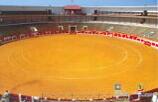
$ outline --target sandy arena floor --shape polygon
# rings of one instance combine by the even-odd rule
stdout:
[[[7,89],[11,91],[11,92],[20,93],[28,95],[33,95],[40,96],[43,94],[44,96],[61,97],[83,97],[106,96],[113,94],[114,86],[115,83],[121,83],[123,88],[123,92],[136,92],[138,83],[143,83],[145,90],[152,89],[158,87],[158,50],[138,43],[119,39],[100,36],[80,35],[66,35],[62,35],[48,36],[27,39],[6,44],[0,47],[0,69],[1,67],[0,76],[0,93]]]

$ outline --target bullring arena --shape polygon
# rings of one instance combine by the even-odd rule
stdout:
[[[0,76],[0,93],[9,90],[10,97],[9,102],[19,102],[23,101],[32,102],[36,101],[39,102],[74,101],[76,100],[81,101],[86,101],[116,102],[121,99],[121,102],[131,102],[134,100],[137,102],[150,102],[154,92],[158,92],[158,79],[157,81],[158,73],[158,41],[157,18],[157,14],[149,13],[149,16],[141,15],[137,12],[129,14],[117,14],[103,14],[81,15],[79,14],[73,15],[66,10],[74,10],[72,5],[64,7],[66,13],[65,15],[43,14],[49,12],[42,11],[36,11],[37,7],[32,7],[32,12],[28,11],[22,7],[0,7],[3,12],[4,9],[4,14],[0,16],[2,20],[0,26],[0,32],[2,33],[0,36],[0,69],[1,67]],[[9,10],[14,9],[21,10],[24,12],[16,11],[12,12]],[[151,95],[147,97],[142,97],[147,94]],[[19,16],[11,13],[15,13],[19,13]],[[132,8],[124,8],[124,10],[131,9]],[[32,13],[37,13],[38,15],[32,15]],[[155,9],[155,7],[149,7],[149,12],[150,8]],[[41,10],[47,8],[41,7]],[[51,8],[55,10],[60,8]],[[105,8],[110,10],[113,8]],[[22,15],[25,11],[26,15]],[[140,8],[134,8],[136,9],[140,10]],[[32,97],[36,95],[36,98]],[[2,99],[4,98],[2,94]],[[118,12],[122,13],[122,11]]]
[[[43,94],[50,94],[54,93],[58,97],[69,97],[65,95],[71,96],[72,93],[74,96],[83,97],[90,95],[96,96],[100,94],[103,95],[113,95],[113,85],[116,83],[121,83],[123,86],[125,91],[131,93],[137,90],[135,86],[139,83],[143,83],[145,85],[145,89],[148,90],[157,87],[158,81],[154,81],[150,80],[157,77],[158,73],[156,66],[158,66],[158,51],[155,49],[138,43],[125,40],[94,35],[74,35],[62,34],[60,35],[46,36],[42,37],[27,39],[10,43],[0,47],[0,56],[4,59],[1,59],[0,63],[0,67],[3,68],[0,73],[1,77],[1,86],[1,90],[8,89],[15,93],[26,93],[26,94],[39,96]]]

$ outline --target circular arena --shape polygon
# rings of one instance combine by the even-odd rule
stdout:
[[[98,35],[76,34],[59,34],[61,35],[43,36],[41,37],[22,40],[6,44],[0,47],[0,55],[2,58],[0,61],[0,67],[5,69],[0,72],[1,78],[1,89],[5,90],[6,88],[16,93],[23,93],[31,95],[41,96],[43,94],[47,96],[54,95],[57,97],[67,97],[69,98],[73,96],[83,98],[86,96],[90,95],[94,97],[98,95],[109,95],[109,96],[114,94],[114,84],[120,83],[124,86],[123,91],[130,93],[134,92],[137,90],[136,86],[140,83],[144,83],[146,91],[157,87],[158,81],[154,81],[150,80],[157,77],[158,71],[157,67],[158,53],[157,49],[140,44],[136,42],[115,38]]]
[[[146,7],[146,10],[142,9],[145,7],[100,7],[101,9],[97,7],[81,7],[77,5],[70,5],[62,7],[38,7],[30,6],[28,7],[0,6],[0,65],[1,70],[0,73],[0,94],[6,90],[5,94],[0,95],[1,100],[10,100],[6,102],[20,102],[24,101],[29,102],[54,102],[61,101],[65,102],[70,101],[75,101],[79,102],[83,101],[106,102],[117,102],[115,101],[126,102],[150,102],[152,98],[158,90],[158,42],[158,38],[157,19],[158,13],[155,9],[155,6]],[[9,95],[10,96],[6,98],[5,95]]]

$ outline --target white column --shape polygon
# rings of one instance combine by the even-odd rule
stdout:
[[[32,96],[31,99],[32,102],[34,102],[34,96]]]
[[[19,102],[22,102],[21,98],[21,94],[19,94]]]

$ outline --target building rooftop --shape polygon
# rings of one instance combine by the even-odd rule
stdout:
[[[65,8],[63,9],[68,10],[81,10],[81,7],[78,5],[68,5],[63,7]]]

